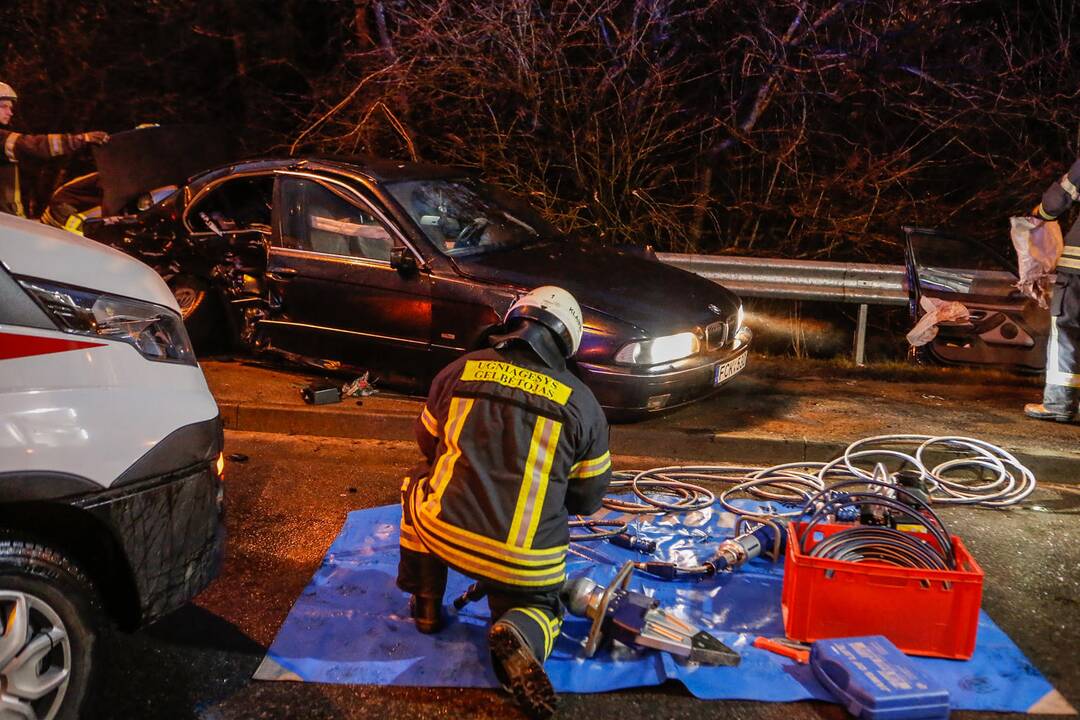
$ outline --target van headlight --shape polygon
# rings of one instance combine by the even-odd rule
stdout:
[[[133,346],[148,360],[180,363],[195,366],[197,362],[181,316],[169,308],[151,303],[89,290],[69,287],[34,279],[19,279],[20,283],[39,303],[62,330],[72,333],[125,342]]]
[[[685,332],[632,343],[625,346],[615,355],[615,363],[630,365],[651,365],[675,361],[698,353],[700,349],[700,341],[696,334],[689,332]]]

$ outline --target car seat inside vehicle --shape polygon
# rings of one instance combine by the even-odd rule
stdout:
[[[302,181],[304,186],[295,188],[300,194],[300,214],[306,221],[301,223],[291,222],[294,232],[293,239],[300,248],[326,254],[389,262],[393,241],[389,232],[378,219],[358,206],[317,183]]]

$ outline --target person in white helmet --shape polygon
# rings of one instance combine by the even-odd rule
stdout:
[[[435,379],[415,429],[423,459],[403,484],[398,587],[411,595],[410,611],[419,632],[437,633],[445,622],[442,609],[448,566],[476,580],[469,599],[487,596],[493,622],[487,636],[493,669],[502,684],[531,718],[548,718],[555,710],[556,697],[543,666],[560,632],[563,609],[558,593],[565,581],[569,514],[590,514],[599,509],[611,477],[607,421],[594,395],[568,368],[566,362],[579,349],[583,330],[582,313],[574,297],[559,287],[537,288],[518,299],[504,316],[504,332],[492,338],[492,348],[469,353],[443,369]]]
[[[20,189],[18,162],[26,160],[47,160],[51,158],[72,153],[87,145],[101,145],[108,141],[109,135],[102,131],[93,131],[75,134],[45,134],[35,135],[18,133],[7,128],[13,116],[17,94],[9,84],[0,82],[0,168],[0,211],[24,217],[26,215]]]

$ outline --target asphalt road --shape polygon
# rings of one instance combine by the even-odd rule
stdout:
[[[401,477],[415,458],[413,446],[408,442],[354,440],[232,432],[227,435],[227,453],[244,453],[247,462],[228,461],[226,472],[229,543],[224,573],[192,604],[136,634],[112,636],[105,644],[109,657],[102,676],[104,717],[169,719],[434,717],[516,718],[522,716],[501,693],[477,690],[398,688],[251,681],[251,676],[291,606],[312,575],[350,510],[395,502]],[[1031,507],[1004,512],[957,509],[945,511],[946,522],[961,535],[987,573],[983,606],[1068,699],[1080,707],[1080,522],[1080,488],[1053,485],[1037,492]],[[560,717],[689,718],[716,717],[795,720],[813,717],[843,718],[840,707],[822,703],[777,704],[697,701],[678,683],[655,688],[603,695],[563,695]],[[957,713],[960,718],[977,718],[978,713]]]

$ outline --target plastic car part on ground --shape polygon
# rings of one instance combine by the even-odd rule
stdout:
[[[343,397],[364,397],[373,395],[379,392],[374,388],[374,383],[370,378],[370,372],[365,372],[363,375],[343,385],[341,389],[341,393]]]
[[[925,313],[906,336],[907,341],[914,347],[920,347],[927,344],[937,336],[939,323],[952,322],[968,319],[969,313],[966,307],[960,302],[946,302],[923,294],[919,302]]]
[[[305,403],[317,405],[337,403],[346,397],[365,397],[373,395],[378,392],[374,387],[374,383],[368,378],[370,373],[366,372],[361,376],[342,385],[326,380],[312,382],[300,389],[300,394]]]
[[[1045,221],[1037,217],[1010,217],[1011,232],[1010,236],[1018,258],[1018,268],[1019,280],[1016,285],[1021,292],[1037,301],[1040,307],[1048,308],[1047,298],[1051,283],[1051,276],[1063,251],[1063,240],[1059,224],[1055,221]]]

